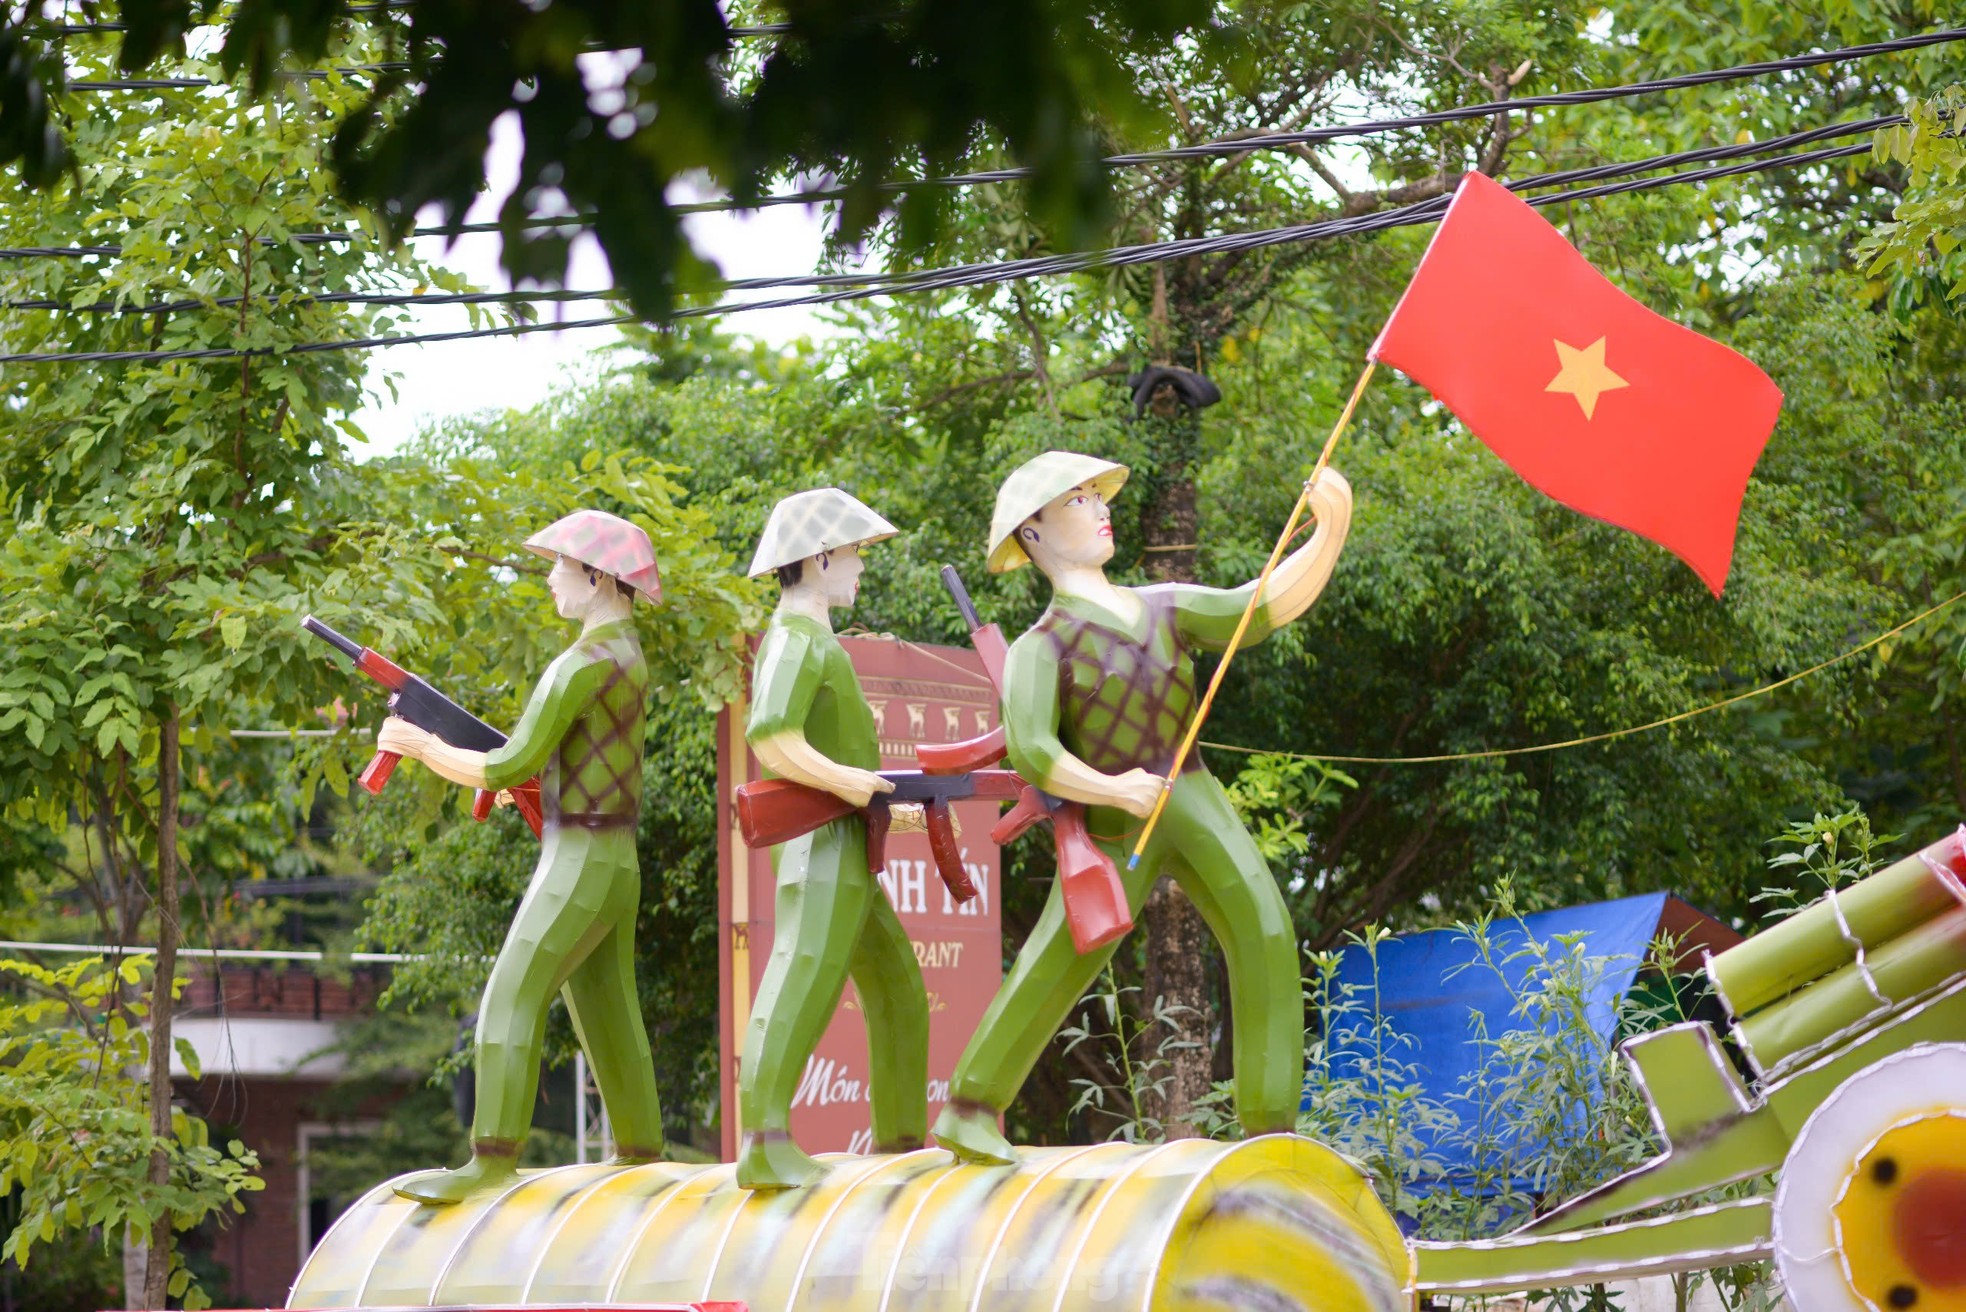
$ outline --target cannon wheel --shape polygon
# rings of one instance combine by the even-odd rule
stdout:
[[[1773,1209],[1773,1246],[1778,1270],[1796,1312],[1966,1312],[1966,1044],[1922,1044],[1881,1060],[1848,1079],[1811,1113],[1791,1148],[1781,1172]]]

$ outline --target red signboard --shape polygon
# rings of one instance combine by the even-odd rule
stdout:
[[[890,836],[880,882],[915,947],[930,1005],[929,1110],[931,1121],[943,1103],[955,1064],[1001,981],[1000,854],[988,836],[1000,810],[994,802],[957,802],[963,859],[980,894],[968,905],[956,906],[936,873],[925,834]],[[742,701],[726,709],[719,720],[719,887],[723,1155],[733,1160],[741,1135],[738,1083],[742,1036],[771,949],[775,884],[768,851],[748,849],[737,831],[732,791],[762,773],[742,737],[748,706]],[[876,720],[885,768],[916,768],[915,745],[971,738],[991,730],[997,722],[997,700],[975,654],[966,648],[904,644],[888,638],[842,638]],[[868,1151],[871,1135],[866,1028],[850,981],[838,1011],[803,1073],[792,1111],[791,1134],[807,1152]]]

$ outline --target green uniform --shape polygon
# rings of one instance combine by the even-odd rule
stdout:
[[[741,1057],[741,1118],[746,1135],[784,1137],[799,1079],[852,977],[868,1030],[873,1139],[879,1152],[921,1147],[925,1136],[928,1005],[919,965],[895,911],[867,867],[865,823],[856,813],[773,849],[776,886],[774,943],[752,1008]],[[800,732],[815,751],[843,765],[872,770],[881,765],[876,726],[848,657],[829,627],[805,616],[780,612],[769,622],[756,660],[747,738],[754,742],[788,731]]]
[[[1044,787],[1067,753],[1109,775],[1139,768],[1166,775],[1199,698],[1189,648],[1225,649],[1248,600],[1249,592],[1174,584],[1126,590],[1143,603],[1137,626],[1077,597],[1057,596],[1040,620],[1011,646],[1006,663],[1003,716],[1010,762],[1027,778]],[[1126,873],[1127,836],[1142,822],[1116,808],[1090,807],[1088,828],[1120,866],[1130,908],[1136,916],[1160,873],[1170,874],[1194,903],[1225,952],[1236,1031],[1234,1074],[1239,1117],[1250,1134],[1293,1129],[1302,1088],[1304,1055],[1303,1009],[1295,929],[1274,877],[1220,787],[1195,752],[1189,756],[1137,869]],[[1113,943],[1081,956],[1072,943],[1056,883],[1041,916],[961,1058],[951,1086],[951,1105],[1002,1112],[1020,1088],[1043,1049],[1118,945]],[[1270,632],[1266,614],[1259,608],[1245,639],[1253,643]]]
[[[556,991],[563,992],[580,1042],[593,1069],[622,1156],[659,1157],[664,1139],[651,1053],[634,980],[633,936],[640,891],[634,832],[639,814],[647,670],[632,623],[618,620],[592,628],[548,666],[510,739],[485,760],[486,786],[506,789],[540,774],[544,828],[540,860],[491,972],[480,1007],[476,1038],[475,1150],[510,1155],[526,1135],[532,1119],[547,1007]]]

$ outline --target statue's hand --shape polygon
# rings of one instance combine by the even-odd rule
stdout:
[[[1311,498],[1314,508],[1322,511],[1328,508],[1350,508],[1353,498],[1348,480],[1335,468],[1328,466],[1319,471],[1317,478],[1311,483]]]
[[[866,807],[874,794],[892,792],[895,785],[874,771],[840,767],[841,777],[831,789],[835,794],[855,807]]]
[[[1151,813],[1166,782],[1163,777],[1146,770],[1135,768],[1112,778],[1112,795],[1111,804],[1135,816],[1143,819]]]
[[[400,717],[390,716],[384,721],[377,734],[377,749],[407,758],[421,761],[425,750],[434,737],[425,730]]]

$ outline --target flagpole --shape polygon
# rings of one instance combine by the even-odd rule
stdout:
[[[1174,787],[1182,767],[1194,745],[1237,648],[1249,626],[1271,576],[1295,534],[1319,474],[1327,467],[1340,436],[1346,429],[1376,367],[1376,359],[1369,358],[1333,428],[1258,579],[1245,608],[1215,670],[1202,701],[1176,753],[1154,805],[1145,822],[1126,867],[1130,871],[1136,869]]]

